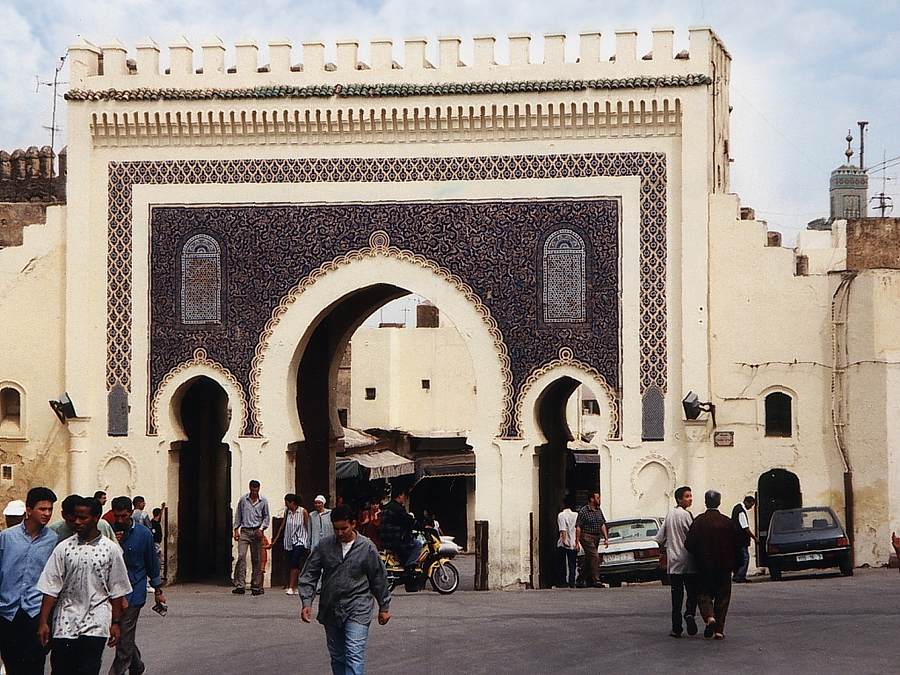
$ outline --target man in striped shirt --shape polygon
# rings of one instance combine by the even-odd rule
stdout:
[[[306,509],[302,506],[303,497],[289,492],[285,497],[285,517],[271,544],[266,548],[270,548],[283,532],[283,547],[288,556],[290,574],[288,587],[286,591],[286,595],[294,595],[301,570],[309,554],[310,548],[310,540],[309,515]]]

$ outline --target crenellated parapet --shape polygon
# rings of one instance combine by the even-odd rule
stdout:
[[[219,38],[206,39],[197,48],[183,37],[169,43],[166,68],[160,46],[148,38],[129,51],[119,40],[97,47],[81,39],[69,47],[72,88],[65,97],[88,116],[94,147],[421,143],[596,138],[635,138],[679,135],[684,97],[715,97],[715,91],[727,91],[729,54],[710,28],[689,28],[686,44],[677,46],[673,28],[652,30],[651,50],[639,56],[637,32],[619,29],[611,41],[592,30],[578,35],[577,57],[567,59],[567,36],[560,33],[544,34],[540,52],[529,34],[509,35],[501,46],[493,35],[474,36],[466,46],[458,36],[441,36],[433,46],[423,37],[406,38],[400,45],[389,39],[373,39],[364,51],[355,39],[341,40],[327,49],[323,41],[309,39],[297,47],[284,37],[268,42],[266,59],[255,41],[244,37],[229,50]],[[718,105],[727,111],[727,96],[717,96]]]
[[[73,90],[138,89],[150,87],[200,89],[234,83],[238,88],[282,84],[300,86],[348,84],[371,85],[397,83],[415,84],[430,83],[548,81],[572,79],[619,80],[682,78],[690,75],[711,77],[710,66],[715,52],[727,53],[713,32],[706,28],[690,28],[687,48],[675,53],[675,30],[666,28],[652,30],[652,49],[642,57],[637,54],[638,36],[635,30],[617,30],[610,50],[598,31],[580,32],[577,59],[566,61],[566,34],[550,33],[543,35],[543,53],[532,60],[532,38],[528,33],[507,36],[506,63],[498,63],[496,37],[487,34],[471,38],[471,63],[462,62],[462,38],[455,36],[438,37],[435,63],[428,61],[429,45],[427,38],[413,37],[396,46],[391,38],[370,40],[366,62],[361,60],[360,43],[354,39],[339,40],[333,47],[334,62],[327,60],[325,43],[314,39],[303,42],[298,48],[283,37],[268,42],[268,61],[262,62],[258,43],[249,37],[235,42],[231,55],[218,37],[207,38],[197,49],[183,36],[168,45],[168,68],[161,68],[161,48],[151,38],[136,44],[129,59],[128,49],[118,39],[99,48],[80,38],[69,47]]]
[[[18,148],[11,153],[0,149],[0,202],[19,202],[64,203],[66,199],[65,185],[66,177],[66,148],[59,153],[59,172],[55,171],[55,154],[50,146],[45,146],[39,149],[34,145],[24,150]]]

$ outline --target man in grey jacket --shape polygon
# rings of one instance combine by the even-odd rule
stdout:
[[[312,551],[305,565],[298,585],[302,603],[301,619],[307,623],[311,622],[313,600],[320,575],[322,583],[317,620],[325,626],[327,643],[333,675],[362,675],[364,671],[364,651],[375,600],[378,604],[378,623],[383,626],[389,622],[391,597],[385,567],[372,541],[355,531],[356,522],[353,510],[344,504],[333,509],[330,514],[334,534],[324,537]]]

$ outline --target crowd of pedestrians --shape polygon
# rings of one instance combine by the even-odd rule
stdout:
[[[135,638],[135,627],[146,598],[148,581],[154,588],[157,607],[165,608],[159,559],[151,527],[134,519],[134,501],[126,496],[114,499],[110,511],[112,523],[102,517],[106,496],[102,491],[89,498],[74,494],[61,501],[61,520],[50,524],[57,496],[45,486],[30,489],[21,507],[13,500],[4,511],[8,525],[0,534],[0,658],[8,675],[43,675],[48,652],[53,675],[99,674],[105,646],[117,647],[109,675],[140,675],[145,669]]]

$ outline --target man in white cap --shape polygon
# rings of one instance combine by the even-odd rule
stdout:
[[[309,515],[310,539],[310,551],[313,550],[321,539],[333,533],[333,529],[329,517],[331,510],[325,508],[326,498],[322,495],[316,495],[314,502],[315,511]]]
[[[26,511],[26,504],[20,500],[14,500],[9,502],[4,509],[3,514],[5,517],[6,527],[9,528],[19,524],[25,519]]]

